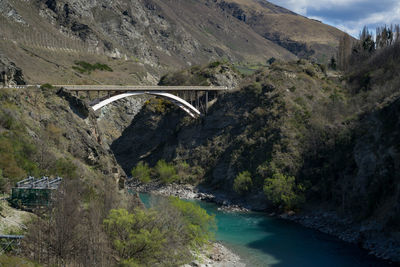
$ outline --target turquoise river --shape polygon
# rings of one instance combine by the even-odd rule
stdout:
[[[215,214],[217,222],[216,240],[220,242],[240,256],[242,260],[248,266],[268,266],[279,267],[294,266],[314,267],[377,266],[389,266],[385,262],[381,261],[370,255],[365,251],[354,245],[346,243],[328,235],[319,232],[314,230],[305,228],[295,223],[281,219],[273,218],[262,213],[254,212],[243,213],[241,212],[226,212],[218,210],[217,204],[198,201],[194,201],[207,210],[208,214]],[[140,197],[146,206],[150,206],[152,202],[152,198],[157,198],[148,194],[141,194]]]

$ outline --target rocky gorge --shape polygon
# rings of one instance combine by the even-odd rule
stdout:
[[[21,177],[43,173],[62,175],[83,182],[85,189],[82,208],[100,199],[105,211],[114,206],[107,202],[139,204],[138,198],[128,200],[124,198],[125,186],[136,191],[217,203],[221,211],[241,212],[259,211],[317,229],[368,250],[373,254],[396,263],[400,261],[400,112],[398,43],[369,55],[355,46],[356,55],[350,62],[360,64],[341,71],[327,61],[337,52],[337,44],[343,33],[339,30],[264,1],[218,0],[187,1],[183,0],[131,0],[105,1],[57,0],[19,1],[3,0],[0,4],[0,83],[6,88],[0,88],[0,177],[2,190],[7,190]],[[223,93],[213,93],[209,108],[202,116],[193,120],[167,100],[147,97],[128,98],[104,107],[101,111],[93,112],[90,108],[91,94],[77,96],[50,84],[93,84],[210,85],[227,86],[230,90]],[[239,261],[237,257],[214,243],[216,254],[191,265],[214,264],[230,265]],[[157,163],[161,161],[176,171],[175,183],[165,185],[157,181]],[[126,179],[139,164],[149,167],[152,181],[147,184],[138,183],[138,177]],[[106,214],[86,212],[85,220],[98,220],[91,225],[101,225]],[[106,66],[109,71],[81,68],[97,64]],[[100,241],[104,240],[104,233],[96,228]],[[39,86],[19,86],[25,84],[43,84]],[[271,190],[273,180],[279,183]],[[113,193],[118,201],[106,194]],[[228,255],[225,263],[222,255]]]
[[[211,201],[222,205],[221,209],[246,210],[263,210],[338,237],[342,240],[356,244],[383,258],[398,261],[399,251],[399,241],[396,235],[396,217],[398,206],[396,187],[391,187],[391,182],[386,183],[387,171],[380,172],[382,180],[378,181],[376,170],[389,168],[394,165],[384,163],[375,158],[374,165],[367,164],[373,157],[386,158],[390,162],[398,156],[397,150],[387,149],[395,144],[397,131],[386,132],[390,128],[397,127],[398,101],[396,95],[387,98],[371,112],[361,112],[360,116],[346,122],[347,126],[330,121],[332,117],[336,121],[346,117],[353,112],[353,107],[344,108],[343,102],[336,106],[330,101],[334,94],[350,97],[332,74],[331,78],[316,65],[300,61],[295,64],[278,64],[253,76],[249,81],[245,79],[239,81],[241,89],[220,96],[207,115],[196,122],[185,122],[183,114],[172,108],[161,116],[145,106],[134,118],[133,122],[111,146],[119,163],[127,173],[141,160],[153,167],[160,158],[175,163],[185,161],[191,166],[199,166],[203,168],[199,187],[173,185],[161,187],[159,183],[133,186],[139,191]],[[281,213],[276,211],[262,190],[262,183],[257,182],[258,177],[264,175],[263,158],[276,162],[283,169],[309,181],[307,192],[307,204],[302,206],[301,211]],[[245,169],[252,170],[253,184],[252,190],[243,196],[233,191],[234,176]],[[385,203],[388,212],[383,213],[367,198],[374,194]],[[375,144],[383,150],[377,154],[371,144],[364,140],[375,140]],[[366,211],[379,213],[379,217],[366,215]],[[315,102],[325,103],[323,99],[329,99],[324,108]],[[370,179],[380,184],[379,189],[373,186]],[[320,166],[325,162],[332,162],[331,166]],[[360,178],[351,181],[350,174]],[[149,139],[141,133],[145,128]],[[357,173],[353,173],[353,163],[357,168]],[[175,80],[172,74],[168,81]],[[307,97],[312,91],[314,96]],[[319,124],[328,123],[328,127]],[[136,152],[139,157],[132,157]],[[269,173],[268,166],[264,172]],[[393,114],[388,117],[382,114]],[[381,192],[392,192],[385,195]],[[306,145],[307,140],[313,141]]]

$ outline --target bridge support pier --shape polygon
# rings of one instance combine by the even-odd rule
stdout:
[[[208,109],[208,91],[206,91],[205,94],[205,112],[207,115]]]
[[[196,108],[199,109],[200,105],[200,101],[198,92],[197,91],[195,92],[196,96]]]

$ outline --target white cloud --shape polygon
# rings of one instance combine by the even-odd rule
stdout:
[[[282,6],[297,13],[305,16],[323,21],[323,22],[334,26],[354,36],[357,36],[361,29],[366,25],[373,30],[378,26],[394,24],[400,24],[400,2],[397,0],[335,0],[268,0],[274,4]]]
[[[311,8],[317,10],[339,7],[349,7],[367,2],[370,2],[367,0],[269,0],[273,3],[287,8],[294,12],[302,15],[307,16],[307,11]]]

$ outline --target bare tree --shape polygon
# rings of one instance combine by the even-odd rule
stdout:
[[[348,34],[344,34],[340,40],[339,44],[338,53],[338,64],[340,69],[346,71],[349,67],[349,60],[351,55],[352,43],[351,38]]]

